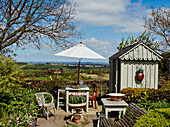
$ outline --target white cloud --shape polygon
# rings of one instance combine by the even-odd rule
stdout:
[[[103,40],[100,40],[93,37],[90,38],[85,40],[84,41],[87,46],[97,50],[102,49],[106,49],[106,47],[107,47],[112,44],[113,44],[113,42],[106,40],[107,41]]]
[[[142,6],[141,1],[139,1],[135,3],[131,3],[131,0],[105,0],[107,1],[101,0],[74,0],[77,4],[78,6],[76,10],[77,15],[75,17],[77,20],[89,25],[94,26],[99,26],[103,27],[108,26],[113,26],[115,29],[114,32],[118,32],[135,33],[143,32],[144,31],[143,24],[144,26],[144,22],[143,17],[148,15],[148,10],[144,7]],[[116,30],[115,26],[116,27],[118,28]],[[118,30],[120,31],[115,31]]]
[[[116,46],[118,43],[118,41],[114,41],[104,40],[97,39],[93,37],[90,38],[83,41],[83,43],[88,47],[94,50],[104,56],[108,58],[109,57],[114,54],[117,50],[116,51]]]

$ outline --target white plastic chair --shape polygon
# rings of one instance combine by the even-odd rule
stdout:
[[[65,93],[65,89],[58,89],[57,98],[57,108],[58,110],[59,106],[65,106],[65,102],[62,101],[61,103],[60,100],[65,100],[65,97],[60,97],[60,93]]]
[[[47,119],[48,121],[49,119],[49,114],[52,113],[51,110],[52,108],[54,111],[54,115],[55,113],[55,104],[53,103],[53,99],[54,100],[52,95],[46,92],[39,92],[41,93],[37,93],[35,94],[37,102],[38,102],[39,107],[41,107],[39,111],[38,112],[42,109],[43,109],[43,115],[46,115]],[[50,103],[46,103],[46,100],[50,98],[51,100],[51,102]]]

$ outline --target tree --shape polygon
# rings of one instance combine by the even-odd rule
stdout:
[[[169,50],[170,42],[170,19],[169,21],[170,15],[170,9],[162,6],[158,9],[155,9],[152,7],[151,6],[152,10],[149,17],[145,17],[145,23],[144,27],[148,29],[150,33],[158,35],[164,38],[163,39],[160,43],[159,42],[160,46],[159,51],[163,52],[167,52]]]
[[[153,37],[151,40],[150,35],[152,34],[146,34],[147,30],[145,30],[140,36],[135,39],[134,38],[133,36],[127,38],[126,42],[124,36],[121,41],[121,42],[117,48],[119,51],[123,49],[125,47],[129,45],[142,40],[145,44],[154,50],[156,50],[159,46],[157,42],[153,40],[155,39]]]
[[[163,58],[160,62],[159,64],[159,68],[161,73],[158,75],[162,75],[162,77],[164,77],[167,81],[169,76],[170,76],[169,73],[170,69],[169,60],[170,56],[170,52],[168,52],[160,54],[164,57]]]
[[[0,100],[1,100],[0,102],[2,102],[1,98],[2,99],[5,99],[15,97],[16,94],[18,94],[18,92],[21,88],[24,83],[25,83],[25,79],[23,77],[24,75],[22,71],[21,70],[22,66],[21,68],[18,64],[14,63],[17,61],[15,60],[10,57],[6,57],[2,55],[0,55]]]
[[[0,52],[2,53],[7,52],[9,51],[11,46],[15,46],[17,47],[24,46],[22,45],[33,43],[31,44],[35,45],[39,50],[41,46],[45,44],[49,46],[53,49],[55,49],[59,47],[63,47],[67,46],[70,42],[71,41],[71,37],[77,37],[78,33],[79,33],[76,29],[75,20],[73,20],[75,4],[71,3],[66,0],[0,0]]]

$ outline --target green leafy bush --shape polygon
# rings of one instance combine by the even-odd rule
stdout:
[[[138,103],[136,104],[148,111],[152,109],[159,108],[170,108],[170,103],[167,102],[163,100],[161,101],[156,102],[152,101],[148,101],[144,103]]]
[[[9,100],[8,99],[8,104],[4,103],[4,102],[0,104],[2,105],[1,112],[0,126],[27,126],[31,124],[32,119],[34,119],[35,118],[37,114],[36,114],[38,110],[38,105],[37,107],[36,102],[35,95],[34,95],[36,91],[34,90],[22,89],[18,94],[18,96]]]
[[[0,55],[0,109],[3,109],[15,106],[15,104],[20,104],[23,102],[19,102],[17,98],[21,96],[21,94],[20,92],[24,83],[23,72],[21,71],[21,67],[15,63],[15,60],[10,57],[6,57],[2,55]],[[0,118],[4,112],[3,110],[0,110]]]
[[[27,126],[32,125],[32,120],[36,118],[37,117],[37,113],[38,109],[37,106],[32,103],[26,103],[28,104],[24,104],[20,110],[15,110],[12,112],[10,113],[9,111],[8,113],[4,115],[2,125],[3,126],[5,127],[10,126],[16,127],[17,126]]]
[[[142,88],[125,88],[120,91],[126,95],[124,99],[125,101],[129,102],[133,102],[137,103],[141,102],[145,102],[149,99],[152,98],[153,95],[155,95],[157,90],[156,89]]]
[[[169,127],[170,125],[170,108],[163,108],[159,109],[156,109],[152,110],[148,113],[142,116],[141,116],[139,120],[137,120],[136,125],[135,123],[134,127]]]
[[[142,88],[141,88],[125,88],[120,91],[126,95],[124,99],[125,101],[130,102],[140,103],[144,103],[150,100],[154,101],[165,100],[168,102],[169,102],[170,98],[170,90],[165,90],[167,91],[159,89]]]
[[[8,57],[8,58],[2,55],[0,57],[0,98],[8,98],[6,97],[10,98],[13,97],[17,94],[21,87],[24,81],[22,77],[23,75],[22,70],[21,72],[21,67],[16,64],[14,59],[13,59],[10,57]]]

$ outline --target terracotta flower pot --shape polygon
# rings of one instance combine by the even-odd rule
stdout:
[[[73,118],[75,123],[79,123],[80,121],[81,116],[77,115],[79,116],[74,116]]]

